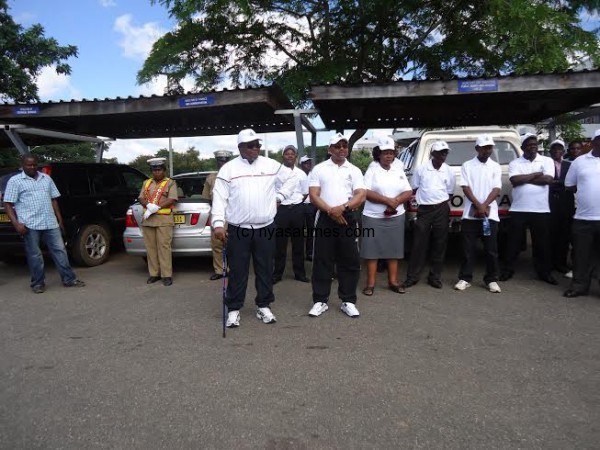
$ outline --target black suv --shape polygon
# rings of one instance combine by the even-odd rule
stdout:
[[[126,165],[116,164],[84,163],[53,163],[41,166],[40,171],[52,177],[61,194],[58,199],[67,234],[67,249],[75,263],[86,266],[95,266],[103,263],[108,259],[112,243],[120,243],[125,226],[126,213],[130,205],[137,199],[142,185],[147,176],[137,170]],[[4,209],[4,205],[0,201],[0,260],[8,260],[17,253],[24,253],[23,242],[12,226]]]

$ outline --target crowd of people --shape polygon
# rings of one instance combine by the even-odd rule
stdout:
[[[445,161],[452,147],[442,140],[432,143],[430,161],[416,169],[409,183],[392,137],[382,137],[373,152],[374,160],[364,174],[348,160],[348,138],[339,132],[330,139],[327,159],[313,167],[311,157],[303,156],[296,167],[298,151],[292,144],[283,149],[283,163],[259,155],[263,140],[251,129],[243,129],[237,136],[239,158],[228,151],[215,152],[219,172],[206,179],[203,194],[211,203],[213,266],[212,280],[228,278],[223,300],[227,307],[226,327],[238,327],[246,295],[251,259],[255,274],[257,318],[266,323],[277,322],[270,305],[275,299],[272,286],[284,278],[289,238],[291,242],[294,279],[302,283],[311,283],[313,304],[308,314],[316,318],[328,310],[332,281],[337,277],[341,311],[352,318],[360,315],[356,305],[362,258],[367,270],[364,296],[374,296],[378,261],[386,262],[388,289],[401,295],[417,283],[426,264],[430,265],[426,283],[437,289],[444,288],[441,279],[448,237],[449,201],[455,190],[456,176]],[[499,283],[511,279],[527,228],[531,235],[534,268],[539,279],[553,285],[558,284],[551,272],[570,273],[572,260],[572,283],[563,295],[570,298],[588,294],[595,261],[600,255],[600,129],[593,135],[591,152],[581,154],[581,142],[571,142],[566,153],[563,140],[551,142],[549,158],[538,153],[537,135],[525,134],[521,141],[522,155],[509,163],[508,174],[513,194],[505,259],[499,261],[498,240],[499,220],[497,198],[501,190],[502,176],[501,166],[491,158],[495,144],[491,136],[484,134],[476,139],[473,158],[462,164],[458,181],[465,197],[461,226],[462,260],[454,289],[462,291],[472,286],[476,243],[482,240],[485,257],[484,286],[492,293],[502,292]],[[36,157],[28,154],[22,158],[23,172],[9,180],[4,197],[7,213],[14,227],[24,238],[33,292],[40,293],[45,291],[43,259],[39,247],[43,238],[67,288],[84,286],[71,269],[61,237],[62,219],[56,199],[60,194],[50,177],[38,171]],[[142,225],[148,260],[149,284],[162,280],[165,286],[172,285],[171,243],[173,230],[173,207],[177,199],[177,184],[166,176],[166,159],[154,158],[148,161],[153,175],[143,184],[138,200],[144,208]],[[399,262],[404,256],[405,203],[414,195],[418,206],[411,251],[403,283],[398,280]],[[312,261],[311,279],[307,277],[305,261]]]

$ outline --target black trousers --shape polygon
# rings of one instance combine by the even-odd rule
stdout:
[[[594,268],[600,262],[600,221],[582,220],[574,219],[572,227],[573,259],[573,277],[571,285],[571,289],[582,293],[588,293]]]
[[[276,236],[276,247],[273,278],[281,278],[284,272],[286,263],[288,238],[291,238],[293,270],[296,277],[305,277],[304,254],[304,205],[301,203],[294,205],[279,205],[275,219],[275,223],[277,227]]]
[[[502,271],[507,274],[513,274],[515,265],[522,247],[522,239],[525,235],[524,231],[529,227],[532,243],[532,252],[534,268],[538,276],[543,277],[551,273],[552,264],[549,246],[549,237],[550,213],[516,212],[511,212],[510,215],[508,230],[509,239],[507,240],[506,257],[504,262]]]
[[[338,282],[338,295],[343,302],[356,303],[357,297],[356,290],[358,285],[360,272],[360,260],[358,246],[358,236],[359,230],[355,213],[344,214],[348,225],[340,225],[334,221],[322,212],[318,212],[315,230],[312,280],[313,302],[328,302],[331,288],[332,278],[334,274],[334,266],[336,266]]]
[[[316,213],[317,209],[313,204],[309,203],[304,203],[304,218],[306,230],[306,243],[305,241],[306,255],[312,258],[313,254],[313,239]]]
[[[550,214],[550,234],[551,238],[550,247],[553,267],[559,269],[566,268],[570,242],[571,232],[571,228],[575,211],[572,194],[568,192],[551,192],[549,196]]]
[[[486,267],[486,271],[483,279],[486,285],[492,282],[497,282],[499,277],[498,241],[497,241],[499,222],[489,220],[491,232],[490,236],[483,236],[482,221],[480,220],[463,219],[461,222],[461,232],[463,256],[458,278],[467,282],[471,282],[473,278],[473,270],[475,258],[475,252],[478,239],[481,239],[484,249]]]
[[[427,279],[434,280],[440,280],[445,257],[449,228],[449,215],[450,209],[448,201],[435,205],[419,205],[417,212],[417,218],[413,232],[413,240],[410,258],[408,264],[406,281],[418,281],[426,262],[428,250],[430,251],[430,262],[431,268]]]
[[[226,289],[225,302],[230,311],[238,310],[243,307],[246,293],[249,273],[250,260],[252,257],[255,275],[255,285],[257,293],[255,300],[257,307],[265,307],[274,301],[274,297],[272,285],[273,263],[273,257],[275,249],[275,225],[271,224],[263,228],[253,229],[243,228],[228,224],[228,238],[226,248],[227,261],[229,268],[228,284]]]

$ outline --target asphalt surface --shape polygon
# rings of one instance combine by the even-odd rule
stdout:
[[[306,316],[311,305],[310,286],[293,280],[288,266],[287,278],[275,286],[277,324],[264,325],[254,317],[252,276],[240,328],[221,334],[221,281],[208,281],[212,266],[209,259],[176,260],[174,286],[147,285],[144,261],[119,252],[103,267],[76,269],[87,288],[63,288],[53,267],[47,269],[48,292],[37,296],[29,290],[26,265],[0,265],[0,449],[60,449],[114,448],[120,449],[225,448],[310,449],[315,448],[487,448],[598,448],[600,443],[600,290],[595,282],[589,296],[568,300],[561,296],[569,281],[561,277],[559,288],[534,280],[529,257],[522,257],[516,279],[501,284],[502,294],[489,294],[481,284],[482,268],[476,269],[477,282],[465,292],[453,291],[458,261],[451,257],[444,275],[444,290],[435,290],[422,282],[403,295],[387,291],[384,274],[380,274],[374,297],[359,296],[360,319],[351,319],[340,312],[335,283],[329,311],[317,319]]]

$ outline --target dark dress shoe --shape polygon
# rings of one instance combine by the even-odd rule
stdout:
[[[509,271],[502,271],[499,277],[499,281],[506,281],[512,278],[513,276],[513,272]]]
[[[567,289],[563,294],[564,297],[569,298],[573,298],[575,297],[587,295],[586,293],[581,292],[571,289]]]
[[[437,279],[428,279],[427,283],[431,286],[437,289],[442,289],[443,285],[441,281]]]
[[[402,283],[402,287],[404,288],[408,288],[413,286],[417,284],[419,282],[416,280],[408,280],[408,279],[403,282],[405,283]]]
[[[310,282],[310,279],[305,276],[297,276],[296,275],[295,280],[306,283]]]
[[[174,283],[173,282],[171,277],[165,277],[163,280],[163,285],[166,286],[170,286]]]
[[[40,294],[45,292],[45,285],[37,285],[32,287],[32,291],[37,294]]]
[[[151,284],[156,282],[160,280],[162,278],[157,276],[156,276],[152,276],[147,279],[147,284]]]
[[[223,276],[222,274],[218,274],[216,273],[212,275],[211,274],[210,279],[211,281],[218,280],[224,277]]]
[[[558,281],[550,274],[544,274],[546,275],[541,275],[540,274],[539,279],[549,284],[554,285],[558,285]]]
[[[272,280],[272,284],[274,285],[281,281],[282,279],[282,277],[273,277]]]

